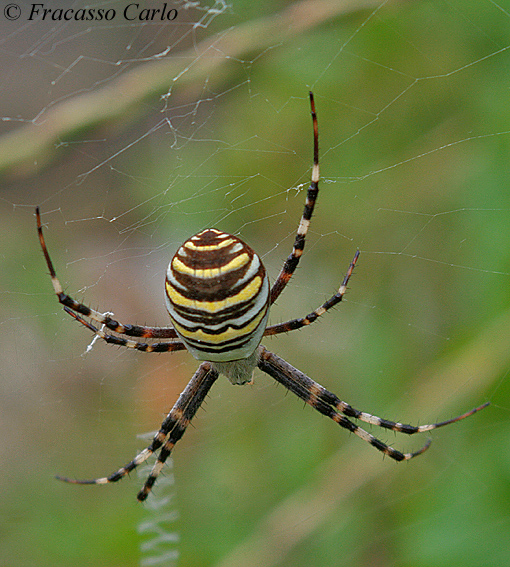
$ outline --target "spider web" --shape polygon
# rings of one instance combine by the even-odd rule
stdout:
[[[72,4],[72,9],[114,10],[111,21],[59,20],[57,2],[45,3],[57,16],[28,20],[32,5],[20,4],[20,19],[2,7],[0,46],[2,109],[0,140],[2,271],[0,321],[3,330],[1,415],[2,469],[4,543],[0,565],[169,565],[178,550],[183,565],[310,566],[349,563],[360,565],[509,565],[507,459],[508,419],[510,231],[508,73],[510,58],[510,4],[481,0],[415,2],[306,0],[291,3],[207,2],[142,3],[125,18],[126,3]],[[176,450],[167,488],[157,483],[152,508],[137,505],[138,476],[109,487],[66,487],[52,480],[54,473],[90,479],[114,471],[145,445],[137,436],[158,426],[197,366],[187,352],[156,356],[117,350],[93,339],[64,314],[56,302],[37,241],[33,210],[41,206],[48,248],[66,291],[100,311],[112,311],[121,322],[168,325],[161,288],[167,263],[181,242],[208,225],[239,235],[261,255],[273,280],[290,250],[311,172],[312,136],[307,90],[314,90],[319,118],[321,191],[301,265],[271,314],[271,324],[307,314],[335,291],[357,247],[362,254],[342,306],[309,329],[265,341],[265,345],[358,408],[402,422],[423,423],[446,419],[490,399],[492,406],[481,414],[435,433],[430,451],[407,465],[396,465],[277,388],[267,376],[256,373],[253,387],[237,388],[220,379]],[[371,428],[371,432],[400,450],[418,449],[426,439],[397,436]],[[149,19],[151,10],[178,10],[174,20]]]

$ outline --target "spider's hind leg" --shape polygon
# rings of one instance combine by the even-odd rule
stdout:
[[[48,251],[44,236],[39,206],[36,211],[37,229],[40,243],[50,275],[53,287],[59,301],[71,315],[76,316],[71,312],[75,312],[105,326],[109,329],[113,331],[127,336],[149,338],[177,338],[177,335],[173,327],[151,327],[129,324],[123,324],[111,318],[109,313],[101,313],[75,300],[64,292],[60,281],[57,276],[54,266]]]
[[[270,303],[273,304],[286,286],[296,269],[304,250],[306,237],[314,209],[319,190],[319,185],[320,173],[319,168],[318,123],[313,94],[310,90],[309,94],[313,128],[313,140],[314,144],[313,163],[311,183],[308,189],[303,213],[296,234],[292,251],[286,260],[280,272],[271,289],[271,298]]]

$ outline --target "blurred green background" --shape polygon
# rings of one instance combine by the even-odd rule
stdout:
[[[283,566],[508,566],[510,562],[510,424],[508,407],[510,358],[510,4],[476,0],[392,2],[253,2],[234,0],[226,9],[211,3],[218,13],[179,4],[179,18],[170,24],[85,23],[2,21],[2,134],[0,138],[1,352],[0,441],[1,445],[0,564],[8,566],[136,566],[148,558],[162,559],[163,550],[141,551],[140,525],[155,520],[157,514],[134,499],[141,481],[135,473],[115,486],[69,487],[53,480],[54,473],[84,478],[106,475],[130,460],[145,443],[136,436],[157,428],[198,365],[187,353],[160,355],[127,352],[98,342],[85,356],[90,334],[64,314],[55,299],[37,239],[33,208],[41,205],[48,246],[62,282],[72,296],[127,323],[167,324],[162,285],[166,265],[180,243],[207,225],[238,234],[261,254],[273,280],[291,248],[311,171],[312,135],[307,92],[313,88],[320,122],[321,192],[302,264],[272,313],[272,324],[307,314],[335,291],[357,247],[362,252],[344,304],[310,328],[263,343],[357,408],[388,418],[417,424],[450,418],[490,399],[492,406],[470,419],[433,433],[430,451],[410,463],[397,464],[307,407],[257,370],[254,386],[238,388],[221,379],[174,453],[172,500],[161,512],[180,516],[164,528],[179,537],[180,566]],[[400,450],[417,450],[426,440],[367,428]],[[162,502],[164,491],[156,486],[154,503]],[[126,3],[112,2],[119,14]]]

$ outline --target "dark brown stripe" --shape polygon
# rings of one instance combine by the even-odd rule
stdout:
[[[219,301],[234,296],[251,283],[257,276],[264,280],[266,272],[264,267],[261,262],[258,271],[254,273],[252,277],[245,281],[241,286],[239,282],[251,267],[251,261],[239,269],[228,272],[217,277],[204,279],[195,277],[177,272],[172,269],[172,275],[183,288],[174,285],[168,280],[169,285],[173,287],[177,292],[188,299],[200,301]]]

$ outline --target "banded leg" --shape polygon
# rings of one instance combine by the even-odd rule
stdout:
[[[163,422],[160,429],[149,446],[141,452],[130,462],[109,476],[95,479],[79,480],[58,476],[57,479],[74,484],[106,484],[118,481],[148,459],[154,452],[163,447],[156,463],[144,486],[137,496],[139,501],[145,500],[170,453],[171,449],[184,433],[187,426],[204,400],[211,387],[218,377],[218,373],[212,368],[210,363],[204,362],[199,367],[194,375]]]
[[[292,276],[298,264],[303,252],[305,244],[305,240],[313,212],[319,189],[318,185],[320,176],[319,169],[318,128],[317,117],[315,107],[313,93],[309,92],[314,135],[314,147],[313,166],[311,180],[311,184],[308,190],[303,214],[296,235],[292,251],[285,262],[283,267],[273,285],[271,291],[271,298],[270,303],[273,304],[281,293]]]
[[[451,424],[464,419],[468,417],[490,405],[489,401],[460,415],[453,418],[432,424],[417,426],[390,421],[356,409],[340,399],[334,394],[317,384],[319,391],[319,395],[325,402],[334,406],[337,410],[345,415],[373,425],[410,435],[426,432]]]
[[[36,214],[38,234],[40,243],[51,278],[53,287],[59,301],[64,306],[85,316],[115,332],[128,336],[144,338],[177,338],[177,335],[173,327],[151,327],[128,324],[123,324],[113,319],[108,315],[98,312],[83,304],[76,301],[71,297],[63,292],[63,288],[57,276],[45,242],[42,225],[39,207],[36,207]],[[69,310],[66,311],[71,314]]]
[[[64,306],[64,310],[76,320],[83,325],[108,344],[114,344],[118,346],[134,349],[145,352],[172,352],[186,350],[186,346],[180,340],[165,342],[144,343],[127,339],[109,334],[96,327],[66,306]]]
[[[299,329],[312,323],[342,300],[347,288],[348,282],[352,274],[360,253],[361,252],[357,251],[352,261],[341,285],[337,292],[320,307],[315,310],[304,318],[291,320],[283,323],[267,327],[264,332],[264,336],[274,335]]]
[[[169,430],[169,435],[160,452],[149,476],[136,497],[140,502],[145,500],[149,494],[174,446],[180,440],[189,424],[203,402],[210,389],[219,376],[218,372],[213,368],[209,362],[204,362],[199,367],[194,376],[180,396],[172,411],[163,423],[162,428]],[[171,415],[175,408],[175,412],[172,417]]]
[[[389,421],[358,410],[346,403],[279,357],[260,346],[259,351],[260,357],[258,367],[321,413],[330,418],[344,428],[355,434],[391,458],[397,461],[408,460],[424,452],[430,446],[430,440],[418,451],[410,453],[403,453],[387,445],[349,420],[346,416],[388,429],[408,434],[421,433],[459,421],[481,410],[490,404],[486,403],[455,418],[434,424],[415,426]]]

